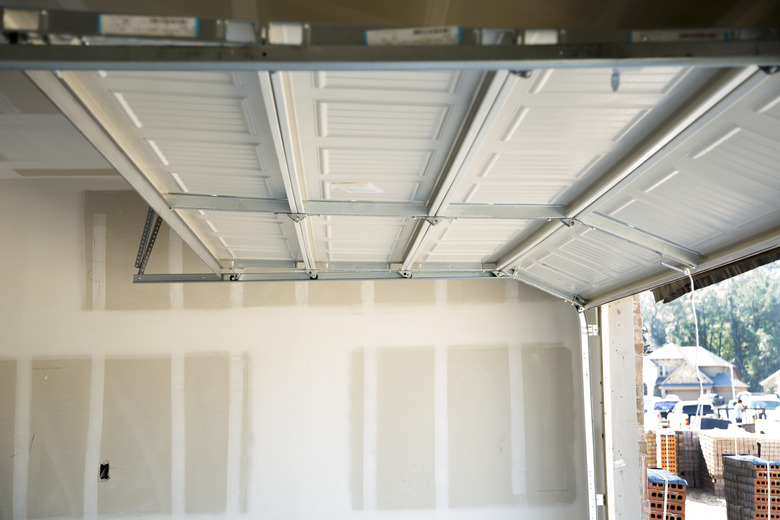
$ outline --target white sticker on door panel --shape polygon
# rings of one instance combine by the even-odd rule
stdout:
[[[187,17],[145,16],[111,15],[99,15],[98,20],[98,32],[102,35],[167,37],[194,38],[198,37],[198,19]]]

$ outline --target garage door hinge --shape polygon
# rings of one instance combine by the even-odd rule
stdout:
[[[605,504],[605,495],[603,494],[596,494],[596,505],[599,506],[604,506]]]
[[[594,337],[599,335],[599,329],[597,324],[589,324],[588,327],[588,336],[592,336]]]

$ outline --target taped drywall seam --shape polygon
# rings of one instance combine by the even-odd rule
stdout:
[[[519,346],[510,346],[508,351],[509,371],[510,403],[511,461],[511,482],[512,492],[515,497],[527,497],[526,468],[526,453],[524,405],[522,352]],[[518,286],[518,284],[512,283],[508,285]]]
[[[227,491],[226,512],[228,516],[239,514],[241,510],[242,494],[241,485],[243,430],[244,388],[244,354],[231,354],[229,364],[229,391],[227,473]]]
[[[308,294],[309,282],[295,282],[295,289],[296,303],[299,305],[304,305],[308,304]]]
[[[364,306],[369,306],[373,305],[375,301],[374,290],[374,281],[361,281],[361,296],[362,302]]]
[[[435,482],[436,510],[445,510],[449,508],[449,452],[448,448],[449,444],[448,435],[449,431],[448,414],[448,344],[438,343],[435,346],[434,371],[434,418],[435,440]]]
[[[179,273],[183,272],[183,242],[179,235],[171,228],[169,228],[169,244],[168,267],[170,273]],[[179,283],[171,283],[169,286],[170,304],[172,309],[182,309],[184,305],[183,284]]]
[[[435,280],[434,290],[435,292],[435,300],[438,305],[446,305],[447,301],[447,288],[448,280]]]
[[[102,439],[103,409],[105,374],[105,354],[94,354],[91,359],[91,374],[89,412],[89,419],[87,433],[84,479],[84,520],[96,519],[98,515],[98,506],[99,466],[102,460],[100,451]]]
[[[449,345],[441,343],[436,343],[434,357],[434,425],[435,447],[435,484],[436,510],[449,509],[449,446],[448,367]],[[448,280],[434,280],[435,306],[441,309],[447,307]]]
[[[185,462],[186,454],[184,379],[185,375],[184,356],[182,352],[173,352],[171,356],[171,506],[173,515],[183,515],[185,511]]]
[[[232,308],[239,308],[243,307],[244,294],[244,290],[245,284],[241,283],[234,283],[229,285],[230,291],[230,302]]]
[[[92,264],[88,271],[92,287],[92,310],[105,310],[106,304],[106,246],[107,224],[106,214],[95,213],[93,218],[92,249]]]
[[[245,351],[241,357],[242,361],[243,377],[242,413],[241,418],[241,430],[242,434],[241,445],[241,460],[239,480],[240,481],[239,508],[242,514],[248,513],[248,503],[249,479],[251,467],[250,450],[252,439],[250,427],[251,419],[250,383],[252,380],[251,374],[250,357]]]
[[[363,501],[365,511],[372,511],[376,509],[377,501],[377,384],[377,360],[375,347],[369,346],[365,347],[364,363],[364,395],[363,464]]]
[[[26,520],[27,516],[28,477],[29,471],[29,454],[31,447],[32,435],[30,431],[31,397],[31,379],[32,365],[30,357],[21,357],[18,361],[16,393],[14,451],[12,455],[14,459],[13,484],[13,520]]]

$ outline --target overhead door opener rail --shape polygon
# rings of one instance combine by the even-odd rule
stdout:
[[[758,65],[775,71],[780,64],[780,43],[777,29],[570,30],[503,29],[450,27],[436,28],[393,28],[350,25],[299,24],[185,17],[120,15],[58,10],[2,7],[0,13],[1,69],[138,70],[429,70],[463,69],[524,71],[543,68],[641,66],[692,66],[723,67]]]

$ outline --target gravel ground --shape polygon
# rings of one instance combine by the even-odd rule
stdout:
[[[724,498],[717,497],[710,493],[704,490],[696,488],[687,488],[686,495],[685,516],[686,520],[727,520],[726,502]]]

